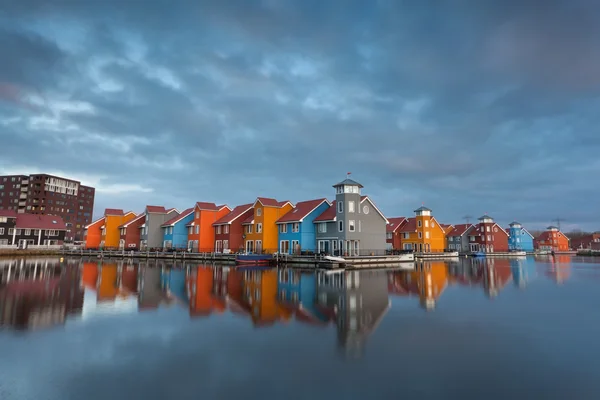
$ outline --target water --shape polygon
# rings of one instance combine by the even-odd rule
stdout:
[[[302,272],[295,270],[239,271],[235,269],[159,262],[119,263],[78,260],[0,260],[0,400],[135,399],[260,399],[275,398],[306,399],[360,398],[489,399],[541,398],[548,399],[600,399],[600,263],[596,260],[559,256],[508,260],[462,259],[456,262],[427,262],[412,272],[368,271],[333,274]]]

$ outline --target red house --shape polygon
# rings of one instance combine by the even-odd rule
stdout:
[[[599,245],[600,245],[600,232],[594,232],[594,233],[570,239],[571,248],[576,250],[583,249],[593,249]]]
[[[236,206],[233,210],[216,221],[212,225],[215,231],[215,250],[226,252],[231,251],[235,252],[243,249],[244,245],[244,241],[243,237],[244,231],[242,224],[244,220],[254,215],[254,203]]]
[[[120,233],[120,237],[119,248],[127,250],[137,250],[140,242],[140,228],[145,222],[146,214],[141,212],[139,216],[120,226],[119,225]]]
[[[401,228],[408,222],[407,218],[403,217],[394,217],[392,218],[388,218],[389,223],[386,227],[386,242],[389,249],[398,250],[402,250],[402,245]]]
[[[509,234],[495,222],[493,218],[486,214],[478,219],[479,223],[471,227],[467,233],[469,241],[469,250],[472,252],[483,252],[487,253],[502,252],[509,252],[509,247],[508,242]]]
[[[549,226],[545,232],[544,232],[534,240],[534,246],[536,250],[555,251],[555,252],[562,251],[569,251],[569,240],[557,227],[553,226]]]

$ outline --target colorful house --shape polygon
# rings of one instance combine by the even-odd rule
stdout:
[[[278,201],[274,199],[258,197],[253,206],[253,215],[249,217],[242,223],[245,227],[244,247],[247,252],[261,254],[264,252],[269,253],[274,253],[278,251],[278,227],[276,223],[279,219],[293,209],[293,204],[288,201]]]
[[[161,225],[163,232],[163,248],[168,249],[172,248],[185,250],[187,248],[188,230],[187,225],[193,221],[194,217],[194,208],[190,208],[185,210],[180,214],[172,218]]]
[[[509,234],[495,222],[493,218],[486,214],[478,219],[479,223],[470,228],[467,233],[469,240],[469,250],[472,252],[483,252],[487,253],[502,252],[509,252],[508,240]]]
[[[577,250],[584,249],[595,249],[600,243],[600,232],[593,232],[595,233],[570,238],[570,247]]]
[[[537,250],[558,252],[563,251],[569,251],[569,239],[560,231],[558,227],[553,226],[549,226],[542,234],[535,239],[535,247]]]
[[[519,251],[534,252],[533,236],[518,222],[515,221],[510,224],[507,231],[509,235],[509,251]]]
[[[334,185],[336,196],[335,202],[313,221],[317,226],[317,251],[341,255],[355,256],[362,255],[381,255],[387,252],[386,233],[386,226],[389,222],[369,197],[361,195],[363,185],[351,179],[347,179]]]
[[[215,252],[226,252],[235,251],[233,252],[243,251],[244,247],[243,232],[244,228],[242,222],[254,214],[253,204],[238,205],[231,211],[216,221],[213,225],[215,232]]]
[[[87,249],[97,249],[100,247],[102,232],[101,228],[104,224],[105,217],[104,216],[86,226],[85,227],[84,235],[85,247]]]
[[[100,248],[118,248],[120,243],[120,231],[119,227],[123,224],[135,218],[136,214],[132,212],[123,213],[123,210],[117,209],[106,209],[104,215],[104,223],[101,227],[101,237]]]
[[[141,233],[141,228],[144,224],[146,219],[146,213],[140,213],[137,217],[131,220],[126,223],[119,226],[120,234],[119,248],[122,250],[137,250],[139,245],[141,241],[140,237]]]
[[[214,300],[212,295],[214,282],[213,269],[208,267],[199,266],[189,273],[187,279],[187,291],[189,299],[189,308],[190,316],[194,317],[210,315],[213,311],[214,305]]]
[[[424,263],[420,271],[417,272],[418,276],[419,299],[421,306],[427,310],[431,310],[434,309],[439,298],[447,286],[449,274],[447,264],[442,261],[430,261]]]
[[[174,208],[170,209],[166,209],[162,206],[155,206],[147,205],[144,213],[146,217],[144,222],[140,227],[140,250],[155,249],[162,248],[163,244],[163,235],[162,226],[165,222],[178,215],[179,215],[179,211]]]
[[[283,254],[300,254],[301,251],[314,253],[316,249],[316,231],[314,221],[315,218],[323,213],[332,204],[325,198],[318,199],[298,202],[291,211],[287,213],[277,220],[279,245],[279,252]]]
[[[469,237],[467,233],[473,226],[472,224],[458,224],[453,226],[453,229],[446,234],[446,248],[452,251],[466,252],[470,252]]]
[[[215,252],[215,229],[213,226],[214,223],[232,211],[228,206],[224,205],[217,206],[215,203],[201,202],[197,202],[194,207],[194,217],[192,221],[186,225],[188,229],[188,249],[194,252]]]
[[[407,223],[408,219],[405,217],[394,217],[392,218],[388,218],[389,223],[386,227],[386,242],[388,246],[388,250],[402,250],[402,241],[400,229]]]
[[[321,325],[328,322],[328,318],[317,309],[315,301],[316,289],[316,281],[315,274],[311,273],[306,273],[293,269],[280,269],[278,272],[278,301],[282,306],[291,308],[295,314],[297,320],[303,322]]]
[[[497,296],[501,290],[505,287],[507,283],[513,280],[513,268],[512,270],[510,259],[504,258],[488,258],[481,261],[484,263],[483,274],[483,286],[485,294],[492,299]]]
[[[409,218],[404,226],[400,228],[402,248],[410,251],[410,249],[420,253],[439,252],[443,252],[446,247],[446,239],[444,229],[431,214],[432,210],[423,206],[415,210],[415,218]]]
[[[272,324],[280,319],[282,311],[277,301],[277,285],[278,279],[277,270],[272,269],[270,270],[255,270],[245,271],[244,275],[243,290],[243,301],[250,311],[253,322],[255,326],[263,326]]]

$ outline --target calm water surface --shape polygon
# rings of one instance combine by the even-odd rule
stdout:
[[[149,262],[99,262],[95,260],[0,260],[0,400],[135,399],[260,399],[275,398],[306,399],[402,398],[445,399],[600,399],[600,260],[561,256],[516,259],[462,259],[452,262],[427,262],[410,272],[369,271],[328,274],[289,270],[241,271],[225,267]]]

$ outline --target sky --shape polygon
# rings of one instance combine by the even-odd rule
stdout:
[[[413,210],[425,204],[441,223],[463,223],[487,213],[504,225],[516,219],[531,229],[543,228],[560,218],[563,229],[600,230],[600,216],[593,206],[600,193],[598,184],[600,137],[600,7],[596,1],[479,0],[433,1],[276,0],[186,1],[69,1],[4,1],[0,10],[0,174],[46,172],[73,178],[97,188],[94,216],[100,216],[105,208],[119,208],[141,212],[147,204],[185,209],[202,200],[233,206],[254,201],[258,196],[297,201],[323,197],[334,198],[333,185],[351,173],[386,216],[413,216]]]

